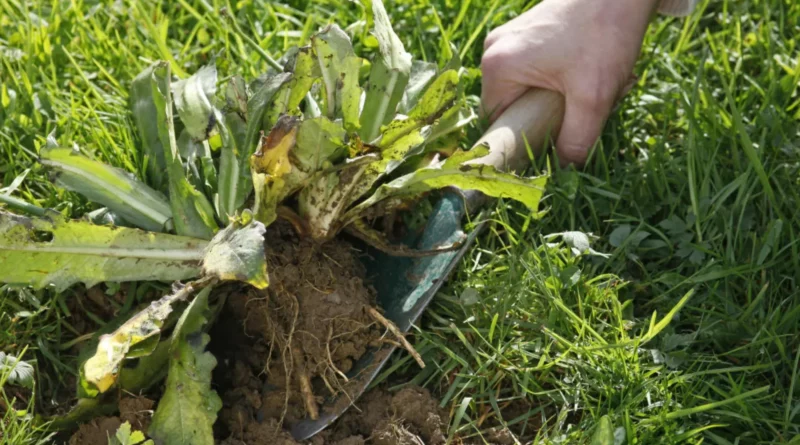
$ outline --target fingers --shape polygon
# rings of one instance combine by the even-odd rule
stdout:
[[[513,66],[517,50],[512,46],[502,43],[498,43],[484,53],[481,62],[482,82],[480,114],[493,122],[509,106],[527,90],[527,86],[518,82],[509,75],[509,70],[520,70]]]
[[[601,134],[605,123],[609,115],[617,94],[614,92],[606,93],[599,89],[597,94],[568,93],[566,97],[566,105],[564,118],[556,144],[556,150],[561,166],[565,167],[572,163],[582,167],[588,157],[589,151]]]

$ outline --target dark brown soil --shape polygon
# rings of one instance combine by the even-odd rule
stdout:
[[[339,419],[328,429],[323,431],[313,438],[304,442],[294,441],[290,434],[282,429],[273,418],[261,423],[254,421],[242,424],[241,430],[222,442],[222,445],[365,445],[439,445],[445,443],[448,420],[447,412],[438,408],[437,403],[427,390],[417,387],[409,386],[393,394],[381,389],[376,389],[366,393]]]
[[[142,397],[122,398],[119,403],[119,416],[107,417],[98,417],[87,423],[81,425],[78,430],[70,438],[69,445],[108,445],[108,437],[113,437],[120,426],[126,422],[130,423],[131,429],[145,432],[149,426],[155,401]]]
[[[149,427],[155,405],[154,401],[144,397],[134,397],[121,399],[119,404],[120,418],[123,423],[128,422],[131,424],[132,430],[136,430],[146,432]]]
[[[6,384],[2,389],[2,395],[6,397],[0,397],[0,419],[5,418],[9,409],[18,411],[27,409],[32,396],[32,392],[30,389],[16,385]]]
[[[109,441],[108,437],[113,437],[122,422],[119,417],[99,417],[87,423],[80,425],[78,431],[73,434],[69,441],[69,445],[107,445]]]
[[[327,431],[320,433],[320,444],[339,444],[344,443],[386,445],[399,445],[414,444],[437,445],[445,443],[449,417],[446,411],[439,408],[436,401],[427,390],[412,385],[393,394],[381,389],[375,389],[365,394]],[[349,440],[353,442],[340,442]]]

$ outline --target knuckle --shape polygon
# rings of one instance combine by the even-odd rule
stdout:
[[[573,91],[574,97],[585,107],[595,110],[601,110],[610,106],[613,102],[617,94],[616,89],[612,83],[602,81],[601,76],[595,76],[589,80],[585,80],[577,84]]]
[[[487,51],[493,45],[494,45],[499,38],[499,34],[497,29],[490,31],[484,41],[484,48],[483,46],[484,51]]]
[[[509,56],[508,51],[496,45],[485,51],[481,59],[481,69],[484,75],[490,74],[488,75],[496,74],[502,71],[505,63]]]

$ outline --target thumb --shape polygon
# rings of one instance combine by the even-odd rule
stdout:
[[[556,144],[556,150],[561,166],[565,167],[573,163],[582,166],[588,157],[589,151],[601,134],[612,107],[615,95],[589,98],[567,93],[566,97],[564,118]]]

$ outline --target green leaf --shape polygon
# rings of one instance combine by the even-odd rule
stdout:
[[[108,445],[152,445],[154,444],[152,440],[145,441],[145,435],[140,431],[132,431],[131,424],[127,421],[121,425],[116,432],[114,437],[110,438]]]
[[[248,283],[262,290],[268,286],[268,278],[264,244],[264,234],[267,228],[261,223],[254,220],[252,215],[249,211],[245,211],[242,216],[217,234],[211,241],[206,249],[203,264],[203,273],[207,276],[214,276],[222,280],[236,280]]]
[[[7,283],[30,285],[37,289],[51,285],[59,292],[78,282],[83,282],[88,288],[100,282],[117,282],[147,280],[171,281],[192,278],[199,274],[206,241],[174,235],[151,233],[129,228],[101,226],[82,221],[68,221],[55,212],[49,212],[46,218],[29,218],[0,212],[0,271],[0,281]]]
[[[436,76],[438,69],[436,64],[422,61],[414,60],[412,64],[408,83],[402,97],[397,109],[398,113],[404,114],[408,114],[415,105],[421,96]]]
[[[245,139],[245,143],[246,151],[241,155],[245,157],[245,162],[240,163],[245,167],[249,167],[250,156],[254,153],[258,145],[261,131],[263,131],[265,126],[265,115],[274,98],[275,95],[282,86],[291,79],[292,73],[282,73],[271,76],[256,81],[255,92],[248,102],[247,115],[247,129]],[[246,168],[243,171],[249,170]]]
[[[217,178],[216,167],[212,158],[210,145],[208,140],[198,141],[193,140],[188,131],[185,128],[181,133],[177,141],[178,147],[178,152],[184,166],[184,170],[188,175],[189,182],[198,190],[204,191],[211,196],[216,192],[217,182]],[[198,169],[198,159],[200,164]]]
[[[344,141],[346,134],[345,130],[340,123],[334,122],[324,117],[319,117],[305,120],[301,123],[298,132],[296,146],[292,152],[293,156],[301,170],[309,173],[319,171],[325,162],[331,160],[338,150],[346,146]]]
[[[142,142],[143,153],[146,158],[146,169],[149,182],[159,190],[164,190],[165,186],[166,162],[164,156],[164,149],[161,143],[156,117],[157,113],[153,95],[151,79],[158,64],[153,64],[140,73],[132,82],[130,95],[132,114],[138,134]]]
[[[0,351],[0,377],[7,376],[7,382],[14,385],[17,385],[32,389],[34,385],[34,368],[30,364],[4,352]]]
[[[207,196],[214,196],[217,190],[218,184],[218,180],[216,166],[212,157],[211,148],[208,140],[201,142],[201,148],[199,152],[199,157],[202,170],[200,177],[203,181],[203,186],[206,190]]]
[[[232,77],[227,83],[225,92],[226,94],[226,107],[244,118],[247,114],[248,102],[248,98],[246,84],[243,78],[237,75]]]
[[[268,128],[274,125],[282,115],[287,114],[298,116],[302,114],[299,109],[299,105],[311,88],[314,82],[320,77],[319,70],[309,48],[304,48],[299,50],[294,57],[291,70],[291,76],[288,81],[283,84],[274,95],[272,102],[267,108],[265,124]]]
[[[600,420],[596,428],[595,432],[592,436],[590,445],[614,445],[614,433],[613,426],[607,414],[600,418]]]
[[[105,206],[131,223],[146,230],[155,231],[164,231],[172,215],[169,204],[161,193],[152,189],[129,173],[88,158],[76,150],[65,148],[45,148],[41,149],[39,162],[55,172],[54,179],[58,185],[81,194],[91,201]]]
[[[205,350],[210,337],[201,330],[207,323],[208,302],[206,293],[201,293],[194,300],[179,320],[172,337],[171,357],[165,391],[154,414],[148,433],[157,443],[176,445],[214,445],[213,427],[222,404],[221,398],[211,388],[212,371],[217,362],[213,355]]]
[[[207,198],[193,187],[186,177],[178,151],[175,133],[172,100],[169,84],[170,73],[168,64],[162,63],[155,70],[152,78],[153,96],[156,104],[158,128],[166,160],[169,183],[169,193],[175,229],[178,234],[205,239],[211,239],[218,227],[214,219],[213,209]]]
[[[81,369],[81,385],[88,395],[93,396],[105,392],[115,384],[120,373],[123,360],[150,355],[156,350],[164,322],[171,312],[175,303],[187,300],[196,289],[192,284],[188,284],[179,290],[156,301],[146,308],[132,317],[113,332],[100,337],[95,353],[84,364]],[[206,287],[197,295],[207,295],[212,287]]]
[[[475,164],[465,164],[466,161],[485,156],[488,152],[488,148],[480,146],[466,152],[458,153],[443,161],[400,177],[379,187],[373,195],[349,211],[344,219],[349,222],[355,219],[369,207],[389,197],[414,196],[436,189],[452,186],[465,190],[477,190],[489,196],[500,198],[512,199],[522,203],[534,213],[538,213],[538,206],[544,192],[547,176],[523,178],[513,174],[501,172],[489,165]]]
[[[243,205],[252,185],[250,177],[242,174],[240,162],[241,154],[246,151],[244,144],[247,127],[245,123],[237,113],[228,113],[219,126],[222,143],[220,158],[220,169],[218,179],[218,193],[215,200],[215,206],[220,220],[225,221],[234,216],[237,210]],[[249,172],[249,169],[243,171]]]
[[[149,355],[139,357],[135,366],[132,367],[128,366],[121,368],[117,380],[117,384],[120,390],[138,394],[151,388],[163,380],[167,372],[167,365],[169,357],[169,349],[170,343],[168,339],[166,340],[161,340]]]
[[[398,104],[401,100],[410,75],[412,60],[411,55],[405,51],[402,42],[393,30],[383,4],[381,0],[372,0],[372,9],[375,28],[373,32],[379,44],[380,55],[373,63],[370,73],[365,102],[361,115],[361,126],[360,137],[367,142],[373,142],[380,134],[381,126],[388,123],[394,118]]]
[[[609,237],[609,244],[614,247],[620,247],[627,240],[631,233],[632,227],[628,224],[624,224],[619,226],[613,230]]]
[[[349,36],[337,25],[331,24],[312,38],[312,44],[321,73],[325,90],[325,105],[327,117],[332,120],[341,117],[347,130],[351,132],[357,131],[360,126],[359,117],[359,112],[362,90],[358,84],[359,71],[363,61],[355,55]]]
[[[217,120],[218,110],[212,105],[211,100],[216,93],[217,72],[215,65],[211,64],[203,67],[187,79],[178,80],[171,85],[176,110],[186,130],[195,142],[203,141],[207,139]]]

